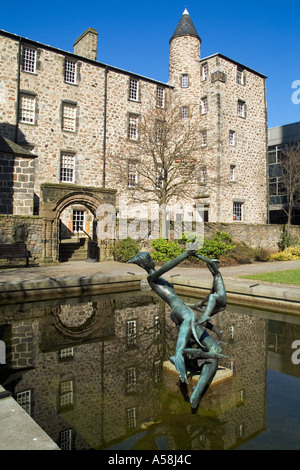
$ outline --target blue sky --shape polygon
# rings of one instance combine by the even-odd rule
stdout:
[[[300,121],[300,90],[300,0],[254,0],[246,2],[239,0],[211,0],[207,1],[193,0],[97,0],[64,2],[55,0],[48,2],[33,0],[29,2],[16,0],[12,2],[4,2],[1,6],[0,29],[72,52],[75,39],[89,27],[96,28],[99,34],[98,43],[98,61],[165,82],[168,80],[169,41],[186,6],[202,41],[201,58],[219,52],[267,76],[268,127],[272,127]],[[292,102],[293,93],[296,100]]]

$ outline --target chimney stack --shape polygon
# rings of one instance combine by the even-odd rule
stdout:
[[[97,60],[97,48],[98,34],[96,30],[92,28],[88,28],[82,35],[77,38],[74,44],[74,54],[93,60]]]

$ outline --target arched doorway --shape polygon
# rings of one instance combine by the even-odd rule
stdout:
[[[66,240],[69,229],[69,237],[77,236],[78,240],[82,237],[83,240],[94,242],[94,245],[100,249],[100,260],[104,258],[101,248],[101,240],[97,239],[97,233],[96,229],[97,221],[97,210],[101,204],[109,204],[115,207],[116,190],[101,189],[90,187],[81,187],[64,184],[54,184],[46,183],[41,185],[43,227],[43,257],[45,261],[61,261],[63,250],[62,243],[62,229]],[[88,225],[84,224],[84,217],[88,214]],[[64,223],[68,220],[67,225]],[[69,214],[66,218],[67,213]]]

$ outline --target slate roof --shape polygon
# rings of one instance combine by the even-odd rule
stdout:
[[[25,149],[19,145],[11,141],[7,138],[3,136],[0,136],[0,152],[3,153],[8,153],[17,155],[22,156],[34,158],[37,155],[32,154],[29,150]]]
[[[185,36],[193,36],[197,38],[201,41],[201,40],[192,21],[187,9],[185,9],[174,33],[170,40],[170,41],[176,37]]]

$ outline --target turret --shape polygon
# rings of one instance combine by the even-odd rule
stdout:
[[[192,21],[187,9],[185,9],[177,26],[175,31],[170,40],[169,73],[169,83],[176,88],[185,88],[196,91],[195,86],[199,87],[200,77],[200,52],[201,40]]]

